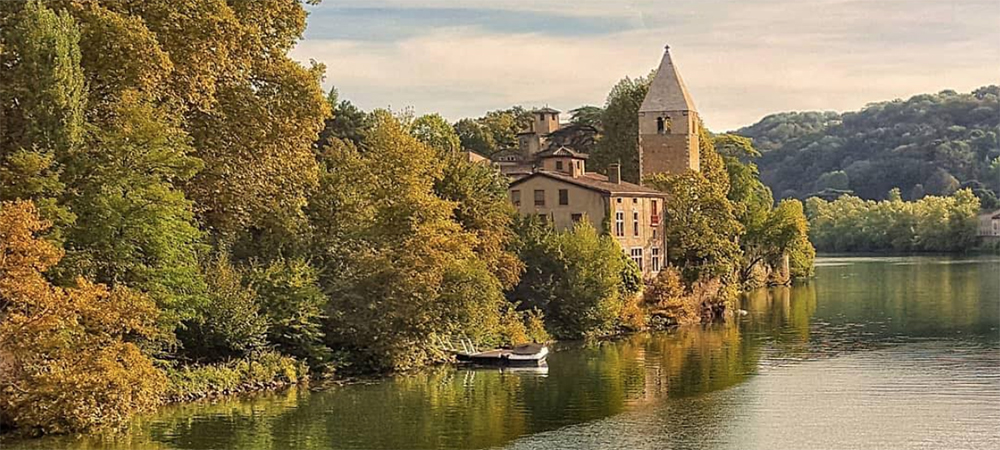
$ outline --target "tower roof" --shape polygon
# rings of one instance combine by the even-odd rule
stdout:
[[[663,57],[645,98],[639,110],[641,112],[674,111],[696,111],[694,103],[671,57],[668,46],[666,46]]]

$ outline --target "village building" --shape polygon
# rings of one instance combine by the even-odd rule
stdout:
[[[993,211],[978,215],[979,223],[978,231],[977,235],[985,241],[995,241],[1000,240],[1000,210]]]
[[[639,171],[641,179],[653,174],[662,173],[682,173],[689,170],[700,171],[700,147],[699,136],[700,120],[693,102],[666,45],[664,54],[647,94],[639,109]]]
[[[547,107],[534,111],[531,124],[518,135],[518,147],[501,151],[491,156],[492,163],[512,180],[509,189],[510,198],[520,214],[536,216],[550,224],[557,230],[565,230],[582,220],[587,220],[597,229],[614,237],[629,257],[649,276],[658,272],[666,265],[663,213],[667,199],[665,194],[648,187],[623,181],[618,163],[610,166],[605,175],[587,171],[586,162],[597,135],[597,130],[586,125],[574,124],[562,125],[559,119],[560,111]],[[668,47],[638,113],[640,174],[644,177],[654,173],[678,173],[700,169],[699,150],[699,119],[693,102],[671,58]]]
[[[568,229],[581,220],[587,220],[598,230],[614,236],[626,253],[646,275],[656,274],[665,265],[666,249],[664,243],[662,213],[666,195],[655,190],[621,180],[619,166],[613,165],[606,176],[586,171],[586,156],[564,148],[542,152],[539,156],[544,167],[510,183],[510,198],[520,215],[535,215],[558,230]]]

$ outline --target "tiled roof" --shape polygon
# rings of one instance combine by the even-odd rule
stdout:
[[[538,109],[533,112],[538,113],[543,113],[558,114],[562,112],[551,108],[546,106],[546,107],[539,109]]]
[[[598,174],[588,173],[580,177],[575,178],[567,174],[558,173],[549,171],[536,171],[530,175],[514,181],[509,185],[512,187],[528,179],[540,176],[553,179],[611,195],[661,196],[666,196],[661,192],[653,189],[627,182],[614,183],[607,181],[607,178]]]

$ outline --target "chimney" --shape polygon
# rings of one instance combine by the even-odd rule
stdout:
[[[620,164],[616,164],[609,165],[608,172],[608,176],[609,182],[616,184],[621,184],[621,175]]]

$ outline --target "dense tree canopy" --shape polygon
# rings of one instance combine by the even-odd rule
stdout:
[[[839,252],[860,251],[885,251],[908,252],[914,251],[943,252],[966,251],[975,245],[978,222],[977,216],[980,206],[979,199],[968,189],[963,189],[948,197],[928,196],[916,201],[903,201],[899,189],[889,192],[888,199],[880,201],[866,200],[853,196],[845,195],[831,202],[818,198],[810,198],[806,203],[806,210],[810,223],[810,237],[819,250]]]
[[[883,199],[892,188],[899,188],[904,199],[918,199],[924,195],[949,195],[964,187],[971,189],[987,208],[1000,206],[995,198],[1000,191],[1000,140],[1000,87],[986,86],[969,93],[960,94],[953,91],[919,95],[907,99],[872,104],[859,111],[846,113],[784,113],[769,116],[755,124],[734,132],[752,138],[764,155],[759,161],[762,179],[782,198],[806,198],[811,194],[828,189],[849,190],[864,199]]]

